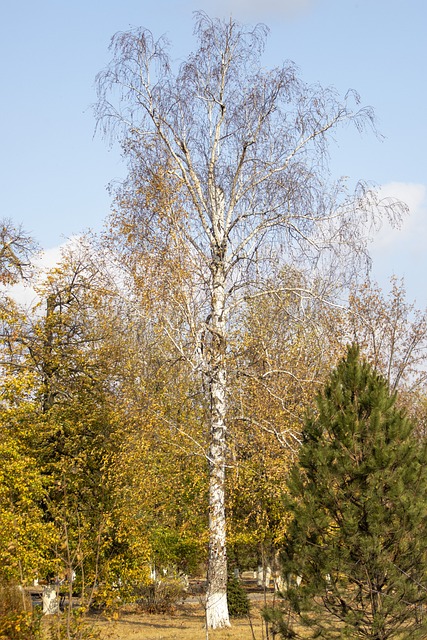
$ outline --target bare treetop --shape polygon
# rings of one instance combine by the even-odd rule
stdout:
[[[199,45],[175,73],[167,51],[168,45],[164,37],[156,41],[151,33],[143,28],[116,34],[112,40],[113,63],[97,77],[99,97],[96,113],[99,126],[119,137],[128,156],[130,166],[137,164],[137,170],[148,175],[167,159],[171,177],[184,186],[186,205],[192,218],[191,241],[202,258],[208,256],[213,245],[226,247],[229,271],[237,261],[252,261],[268,237],[270,253],[272,247],[284,254],[289,262],[303,262],[311,268],[322,250],[340,254],[344,245],[351,245],[353,265],[356,257],[366,258],[366,232],[381,213],[387,213],[393,218],[401,213],[398,207],[379,202],[374,192],[361,187],[356,195],[348,193],[343,181],[331,186],[327,163],[328,144],[338,125],[351,122],[360,130],[373,125],[374,116],[371,107],[360,107],[358,94],[351,91],[341,100],[334,89],[308,85],[299,78],[296,66],[291,61],[271,70],[264,70],[261,60],[268,29],[262,25],[247,29],[233,21],[213,20],[198,12],[194,26]]]

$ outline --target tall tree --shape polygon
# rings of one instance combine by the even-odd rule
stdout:
[[[257,295],[271,266],[285,262],[324,276],[328,271],[328,284],[337,283],[350,264],[366,259],[365,227],[369,227],[380,208],[374,194],[360,186],[355,195],[348,194],[343,183],[330,184],[325,160],[329,137],[341,123],[353,122],[360,130],[372,121],[372,111],[350,106],[358,104],[358,96],[351,92],[341,101],[334,90],[303,84],[293,63],[266,72],[260,63],[267,31],[266,27],[245,28],[233,21],[214,21],[199,12],[195,28],[199,48],[176,69],[169,58],[165,38],[157,40],[144,28],[116,34],[112,40],[113,61],[98,77],[99,99],[95,113],[100,127],[119,136],[129,167],[129,177],[118,193],[118,216],[121,202],[128,222],[126,238],[139,254],[145,248],[145,264],[158,263],[165,246],[172,245],[191,272],[179,304],[187,322],[181,323],[175,336],[173,318],[166,328],[181,356],[191,363],[194,373],[202,374],[209,415],[209,505],[210,531],[207,604],[207,626],[215,628],[229,625],[226,597],[227,568],[225,506],[225,465],[227,450],[227,375],[229,351],[232,343],[233,313],[246,295]],[[155,188],[159,175],[172,196],[162,206],[160,190]],[[387,210],[393,218],[397,208],[387,204]],[[134,227],[139,229],[139,243],[135,243]]]
[[[21,342],[24,319],[10,299],[5,306],[0,305],[0,359],[1,365],[0,390],[0,583],[23,584],[55,568],[50,551],[57,540],[53,526],[45,521],[43,506],[48,494],[48,487],[37,459],[37,455],[32,446],[38,426],[37,404],[33,399],[35,375],[25,367],[25,350]]]
[[[122,403],[123,371],[129,364],[123,359],[125,334],[119,299],[114,298],[86,242],[81,241],[65,252],[59,265],[48,274],[38,289],[40,302],[34,311],[21,312],[11,303],[0,307],[0,349],[3,378],[0,390],[0,420],[3,432],[17,443],[14,450],[8,440],[0,439],[2,457],[10,456],[12,469],[13,455],[20,455],[22,466],[15,465],[16,493],[24,473],[34,490],[26,494],[38,497],[37,509],[28,510],[26,521],[35,534],[39,531],[30,519],[38,516],[45,525],[46,541],[42,548],[44,555],[49,542],[50,569],[70,572],[76,570],[79,582],[89,601],[99,580],[107,587],[121,578],[124,589],[132,589],[138,579],[144,580],[148,574],[149,552],[144,536],[135,536],[136,527],[129,526],[128,512],[124,516],[110,468],[117,463],[116,453],[124,439],[123,425],[117,406]],[[47,564],[41,552],[42,561],[31,568],[42,576]],[[0,492],[12,482],[4,475],[0,480]],[[24,526],[15,518],[17,524],[25,535]],[[30,572],[25,564],[26,578]],[[39,475],[40,489],[36,482]]]
[[[111,595],[111,584],[121,579],[124,590],[133,587],[137,574],[144,577],[148,563],[148,548],[141,537],[137,542],[132,527],[127,527],[118,507],[110,474],[115,452],[122,443],[124,436],[116,405],[120,401],[121,367],[126,367],[126,361],[118,362],[122,351],[120,307],[112,297],[108,284],[91,253],[89,244],[85,240],[64,253],[61,263],[49,273],[40,290],[45,314],[36,314],[27,340],[29,357],[38,375],[38,384],[33,391],[40,404],[40,426],[36,441],[39,463],[45,475],[52,479],[47,515],[55,524],[64,543],[57,551],[62,566],[69,571],[77,570],[83,596],[90,602],[96,583],[103,582],[107,602]]]
[[[299,462],[293,469],[288,482],[289,504],[293,518],[285,539],[284,572],[301,576],[301,586],[288,589],[284,596],[284,612],[271,612],[266,617],[275,622],[283,638],[308,637],[296,631],[300,625],[312,631],[310,637],[387,639],[425,637],[426,621],[421,612],[427,600],[425,582],[427,555],[424,542],[427,524],[427,506],[425,498],[427,485],[425,444],[420,445],[414,435],[414,425],[396,405],[396,395],[390,392],[387,381],[366,362],[359,359],[359,349],[354,345],[331,375],[329,380],[317,397],[317,410],[306,419]]]

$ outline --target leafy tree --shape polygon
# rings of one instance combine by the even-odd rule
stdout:
[[[33,446],[38,420],[37,404],[33,399],[36,376],[25,365],[26,350],[23,344],[23,331],[26,325],[24,317],[12,300],[6,299],[0,306],[0,358],[1,366],[0,391],[0,585],[9,582],[13,585],[25,583],[54,569],[55,563],[51,552],[57,538],[53,525],[46,522],[43,504],[48,494],[48,486]]]
[[[361,129],[372,122],[371,110],[358,108],[358,97],[351,92],[342,101],[333,90],[310,86],[301,81],[292,62],[266,73],[260,61],[266,38],[266,27],[243,28],[234,21],[213,21],[201,12],[196,17],[197,50],[174,72],[164,39],[157,40],[144,28],[116,34],[112,41],[113,61],[98,77],[99,99],[96,113],[99,125],[106,131],[113,129],[121,141],[129,169],[128,178],[118,191],[114,223],[125,260],[130,256],[134,274],[148,275],[163,293],[170,285],[180,313],[166,317],[163,329],[176,348],[176,357],[185,360],[199,379],[207,407],[209,487],[209,546],[207,612],[207,627],[221,627],[229,625],[226,597],[227,566],[225,492],[229,399],[228,392],[229,356],[236,327],[236,310],[250,296],[265,292],[265,277],[282,262],[327,277],[323,283],[335,284],[366,257],[365,229],[384,208],[373,193],[360,185],[356,194],[349,194],[342,182],[331,184],[326,163],[329,136],[343,123],[352,122]],[[387,202],[385,208],[392,217],[399,211]],[[335,295],[325,285],[323,295]]]
[[[32,543],[26,529],[36,531],[37,519],[43,522],[44,543],[39,548],[50,560],[50,567],[46,561],[21,562],[24,569],[21,579],[27,579],[36,573],[45,578],[48,569],[60,574],[76,570],[83,597],[87,594],[90,603],[97,582],[109,586],[120,578],[127,592],[135,581],[144,580],[148,572],[149,546],[138,530],[122,517],[110,472],[111,466],[117,462],[114,455],[124,440],[121,416],[117,410],[122,375],[120,371],[126,360],[119,357],[124,353],[120,310],[98,268],[82,244],[64,255],[61,264],[49,273],[44,283],[39,289],[40,303],[32,313],[23,314],[12,303],[0,308],[2,335],[1,343],[3,376],[1,389],[3,402],[1,419],[7,429],[9,451],[13,443],[22,465],[14,469],[11,458],[9,466],[16,485],[21,483],[35,502],[35,508],[23,510],[23,519],[14,521],[31,548]],[[0,493],[9,491],[11,480],[2,473],[0,477]]]
[[[30,275],[31,259],[38,248],[35,242],[21,227],[16,225],[9,219],[2,219],[0,222],[0,284],[14,284],[21,278],[25,278]]]
[[[51,552],[58,539],[53,526],[45,521],[42,505],[48,494],[41,471],[38,467],[37,461],[17,438],[10,434],[11,424],[19,418],[13,410],[1,411],[0,423],[0,585],[28,583],[40,575],[44,575],[56,566]]]
[[[206,561],[207,531],[206,502],[206,472],[203,458],[188,453],[186,440],[175,434],[172,442],[167,425],[147,411],[139,415],[135,423],[129,420],[129,411],[120,412],[125,435],[122,444],[113,457],[113,463],[109,472],[109,476],[115,498],[116,511],[115,516],[121,522],[133,523],[136,536],[148,543],[150,567],[174,569],[188,573],[196,572],[201,564]]]
[[[266,294],[250,299],[241,315],[239,339],[236,344],[236,363],[230,375],[229,443],[230,459],[227,483],[228,513],[228,539],[231,558],[241,566],[265,566],[264,576],[269,577],[269,567],[275,572],[279,570],[278,545],[288,524],[289,516],[283,504],[281,488],[285,482],[300,445],[305,410],[313,403],[313,389],[317,389],[337,358],[337,353],[341,348],[336,332],[335,311],[322,301],[311,296],[302,297],[298,292],[310,288],[314,291],[315,283],[307,283],[303,275],[289,267],[270,279]]]
[[[77,570],[82,593],[90,604],[97,584],[103,585],[95,590],[105,603],[112,604],[118,593],[112,593],[112,584],[121,584],[122,594],[129,596],[136,584],[148,578],[149,546],[137,525],[124,513],[116,491],[111,467],[117,463],[116,453],[126,436],[118,406],[122,403],[123,369],[126,365],[121,308],[88,245],[83,244],[64,255],[60,265],[49,274],[42,291],[47,314],[35,320],[29,340],[29,354],[39,374],[38,397],[40,403],[41,425],[37,446],[40,463],[45,474],[52,480],[47,513],[60,532],[63,545],[57,548],[58,557],[68,571]]]
[[[293,518],[286,539],[284,551],[284,574],[302,577],[300,587],[290,585],[284,596],[283,609],[265,613],[284,638],[300,637],[296,623],[311,630],[311,637],[387,639],[425,637],[426,625],[423,609],[427,600],[426,584],[427,554],[425,543],[427,520],[427,501],[426,449],[414,437],[414,427],[403,411],[396,408],[396,395],[390,393],[387,381],[364,361],[359,360],[359,349],[352,345],[317,398],[317,409],[306,419],[299,462],[293,469],[288,483],[289,503]]]

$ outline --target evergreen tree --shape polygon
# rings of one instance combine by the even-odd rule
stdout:
[[[396,408],[396,395],[390,393],[387,381],[360,358],[358,348],[352,345],[317,398],[317,410],[306,419],[299,462],[292,470],[288,484],[289,506],[293,516],[284,549],[284,575],[302,577],[300,586],[288,584],[280,611],[266,611],[266,616],[283,638],[299,637],[300,628],[310,629],[311,637],[334,638],[367,638],[378,640],[426,637],[427,622],[423,610],[427,597],[427,547],[426,543],[427,501],[426,449],[414,437],[414,426],[402,411]]]

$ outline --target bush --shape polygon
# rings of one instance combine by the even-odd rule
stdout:
[[[244,617],[248,615],[250,610],[250,603],[247,594],[236,577],[229,577],[227,585],[227,600],[229,613],[230,617]]]
[[[100,640],[100,634],[87,620],[83,609],[70,609],[64,614],[57,614],[52,616],[48,616],[44,626],[46,631],[44,637],[48,640]]]
[[[140,607],[145,611],[149,613],[172,613],[179,601],[184,599],[187,594],[188,585],[188,581],[185,575],[176,572],[172,572],[146,586],[142,586],[139,592],[137,601]]]
[[[33,611],[31,602],[18,587],[11,585],[0,585],[0,638],[10,640],[34,640],[41,637],[40,625],[41,623],[41,611]]]

